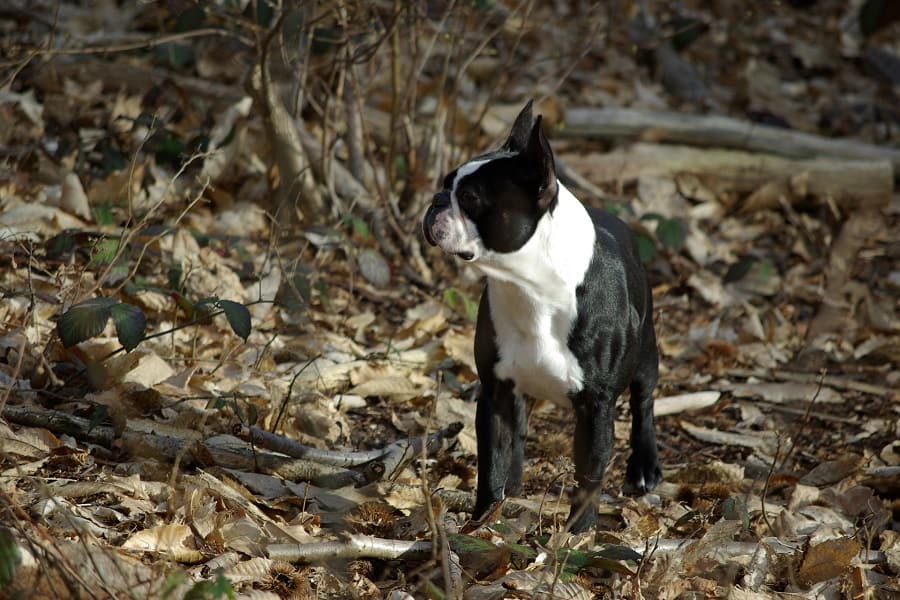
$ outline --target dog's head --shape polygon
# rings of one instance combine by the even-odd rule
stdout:
[[[541,127],[541,117],[533,118],[530,100],[518,115],[507,140],[498,150],[471,159],[446,175],[441,189],[434,197],[423,219],[423,233],[428,242],[439,247],[445,252],[469,261],[476,261],[489,253],[512,253],[520,249],[533,235],[541,218],[556,205],[558,186],[552,152]]]

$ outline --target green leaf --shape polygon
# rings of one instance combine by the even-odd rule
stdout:
[[[612,560],[626,560],[638,562],[642,559],[642,555],[631,548],[627,546],[615,544],[609,544],[596,553],[597,556]]]
[[[370,230],[368,224],[364,220],[349,214],[347,220],[355,233],[365,240],[370,237]]]
[[[744,278],[751,270],[754,265],[757,261],[757,259],[753,257],[743,257],[736,264],[731,265],[723,277],[723,283],[730,283],[738,281]]]
[[[456,288],[449,288],[444,291],[443,297],[445,303],[454,310],[460,313],[471,321],[477,320],[478,306],[478,302],[474,300],[466,293]]]
[[[110,298],[102,297],[96,297],[85,301],[69,308],[65,313],[61,315],[57,323],[57,332],[64,346],[68,348],[97,335],[102,332],[111,315],[111,308],[118,303]]]
[[[648,212],[650,213],[646,213],[640,217],[640,220],[645,221],[653,221],[658,222],[666,219],[665,217],[658,213]]]
[[[471,321],[475,322],[477,319],[479,304],[477,301],[473,300],[469,295],[463,294],[463,301],[465,314],[467,318]]]
[[[225,576],[220,573],[214,581],[210,591],[213,595],[214,598],[227,598],[232,599],[235,597],[233,588],[229,580]]]
[[[533,561],[537,556],[537,551],[532,547],[520,544],[511,543],[509,544],[510,552],[510,562],[513,568],[521,570],[525,569],[529,562]]]
[[[110,264],[115,257],[120,247],[121,242],[120,238],[105,238],[98,239],[91,249],[91,255],[88,266],[92,268],[98,268]]]
[[[458,554],[464,553],[487,552],[495,550],[496,546],[492,543],[486,540],[479,538],[463,534],[449,534],[447,537],[451,549]]]
[[[619,216],[623,211],[623,204],[616,202],[608,201],[603,204],[603,209],[610,214],[615,216]]]
[[[774,266],[771,261],[767,259],[764,259],[759,262],[758,275],[761,281],[765,282],[772,278],[775,274],[776,270]]]
[[[593,557],[591,554],[579,549],[567,548],[561,548],[557,554],[557,558],[560,564],[564,564],[564,570],[573,573],[578,571],[590,565]]]
[[[93,205],[92,207],[92,211],[94,215],[95,221],[99,226],[112,226],[115,222],[114,215],[113,215],[111,202],[107,200],[107,201]]]
[[[184,600],[217,600],[225,598],[234,599],[234,592],[229,582],[223,575],[219,574],[216,580],[206,580],[195,583],[184,595]]]
[[[171,296],[174,300],[177,306],[183,310],[187,318],[191,320],[196,317],[197,309],[188,297],[177,291],[171,293]]]
[[[21,563],[22,557],[17,543],[10,530],[4,527],[0,527],[0,590],[5,589],[13,580],[18,567]]]
[[[401,155],[396,155],[394,158],[394,168],[395,172],[399,178],[404,179],[407,177],[408,171],[408,164],[405,156]]]
[[[226,399],[222,397],[213,395],[207,402],[205,407],[207,410],[218,409],[224,408],[227,404]]]
[[[143,340],[146,327],[146,318],[142,311],[137,307],[129,304],[120,303],[110,307],[110,312],[116,328],[117,336],[118,340],[127,351],[132,351]]]
[[[687,234],[687,229],[683,222],[679,219],[661,219],[658,224],[656,234],[661,243],[672,251],[678,251],[683,247]]]
[[[249,310],[242,304],[233,301],[225,300],[220,300],[218,304],[224,312],[233,331],[246,342],[251,332],[251,316]]]
[[[45,242],[45,249],[47,258],[53,260],[67,256],[76,249],[77,243],[75,231],[69,230],[65,230],[54,236]]]
[[[218,308],[220,301],[218,297],[208,297],[200,300],[193,304],[193,314],[192,318],[205,325],[211,323],[211,317],[216,308]]]
[[[727,520],[736,520],[741,521],[742,525],[744,531],[748,530],[750,525],[749,514],[747,504],[745,501],[739,498],[729,497],[723,501],[723,518]]]
[[[636,236],[640,258],[643,263],[649,263],[654,257],[656,253],[656,249],[653,240],[646,235],[642,234],[637,234]]]

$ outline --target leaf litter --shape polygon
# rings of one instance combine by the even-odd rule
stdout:
[[[433,15],[409,31],[453,64],[460,47],[474,55],[449,98],[433,96],[436,74],[404,55],[402,69],[421,69],[421,104],[401,108],[407,139],[393,139],[389,47],[372,44],[360,113],[376,155],[394,141],[396,155],[354,163],[350,121],[335,129],[334,114],[313,107],[302,114],[302,142],[321,157],[300,185],[334,201],[339,218],[298,225],[275,217],[269,199],[285,177],[256,102],[241,85],[253,41],[218,34],[107,56],[46,54],[52,69],[20,54],[48,31],[46,23],[20,12],[28,33],[1,47],[6,61],[21,66],[0,98],[4,163],[0,168],[1,323],[0,583],[5,597],[236,597],[795,598],[888,597],[900,593],[900,402],[897,243],[900,221],[890,157],[870,170],[846,160],[845,173],[872,173],[860,206],[813,156],[753,162],[768,179],[747,177],[749,154],[723,148],[665,146],[663,164],[656,133],[642,132],[636,145],[566,128],[578,106],[713,112],[897,148],[896,121],[896,22],[876,1],[818,8],[780,5],[767,15],[652,1],[633,29],[602,27],[613,15],[556,2],[527,11],[511,2],[450,12],[443,27],[478,24],[455,48],[439,35]],[[596,537],[568,535],[562,528],[571,476],[571,416],[542,402],[531,405],[524,494],[497,507],[498,524],[469,524],[475,479],[473,321],[481,286],[471,270],[418,248],[417,222],[435,180],[447,166],[496,142],[523,98],[540,95],[563,172],[584,201],[616,211],[635,228],[654,288],[662,363],[656,412],[665,478],[655,492],[636,499],[619,493],[627,450],[627,401],[622,402]],[[183,31],[221,25],[228,11],[148,5],[126,10],[102,2],[95,11],[64,2],[57,45],[124,44],[165,23]],[[526,77],[503,78],[505,53],[520,45],[532,56],[519,67]],[[341,15],[322,9],[327,25],[314,45],[339,32]],[[386,189],[388,224],[364,203]],[[574,36],[567,21],[596,28]],[[492,50],[479,55],[478,31]],[[685,168],[684,156],[710,169]],[[247,26],[249,13],[229,16]]]

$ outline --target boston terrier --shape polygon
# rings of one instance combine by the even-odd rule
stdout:
[[[597,524],[596,495],[613,448],[615,405],[620,394],[629,387],[632,417],[631,454],[627,464],[626,484],[639,493],[652,489],[661,479],[654,425],[652,393],[657,382],[658,358],[652,315],[652,298],[635,240],[626,224],[612,215],[585,206],[558,181],[552,152],[529,100],[516,119],[509,136],[500,149],[471,159],[446,175],[423,219],[423,232],[428,243],[471,264],[488,277],[478,312],[474,349],[481,390],[476,412],[478,476],[474,519],[482,518],[506,495],[521,494],[527,418],[524,395],[544,399],[575,410],[574,459],[576,485],[567,524],[569,531],[582,532]]]

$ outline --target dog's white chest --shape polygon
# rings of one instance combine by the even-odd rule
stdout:
[[[574,293],[561,295],[555,302],[528,294],[513,284],[492,281],[488,289],[498,352],[498,361],[494,368],[497,378],[513,380],[517,393],[523,393],[537,399],[546,400],[569,407],[568,394],[579,391],[583,385],[583,373],[577,359],[568,348],[568,336],[576,314]],[[495,305],[503,310],[494,310]]]

